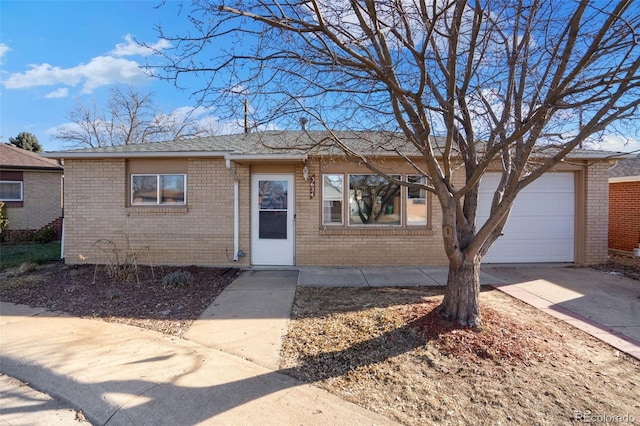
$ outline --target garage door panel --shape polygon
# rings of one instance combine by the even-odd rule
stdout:
[[[540,216],[541,217],[521,218],[510,217],[508,223],[503,232],[505,239],[528,240],[532,240],[543,239],[547,240],[568,239],[573,238],[574,233],[572,229],[564,224],[572,218],[558,222],[548,217]],[[544,235],[540,235],[543,229]]]
[[[573,193],[541,194],[528,194],[527,192],[519,194],[517,201],[512,209],[511,216],[522,216],[526,217],[535,216],[563,215],[573,217],[574,202],[573,199]]]
[[[502,236],[498,239],[484,259],[484,263],[568,262],[574,261],[574,222],[575,214],[574,177],[573,173],[550,173],[544,175],[522,191],[517,197]],[[500,178],[500,174],[490,173],[483,177],[480,189],[477,224],[482,226],[488,217],[492,197]]]

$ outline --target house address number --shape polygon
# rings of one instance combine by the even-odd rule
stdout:
[[[312,199],[315,197],[316,183],[315,179],[315,175],[312,175],[310,178],[310,188],[309,186],[310,192],[310,199]]]

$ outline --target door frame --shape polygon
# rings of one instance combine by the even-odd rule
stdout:
[[[295,173],[252,173],[251,177],[250,200],[250,218],[251,264],[258,266],[291,266],[295,265]],[[258,202],[259,188],[259,181],[265,181],[268,180],[285,180],[287,183],[287,238],[280,240],[276,239],[265,241],[261,241],[259,237],[259,215],[260,211]]]

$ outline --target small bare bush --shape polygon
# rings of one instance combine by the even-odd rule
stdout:
[[[142,247],[136,250],[133,250],[130,243],[129,236],[125,233],[125,247],[120,249],[114,241],[107,239],[103,239],[97,240],[94,244],[107,258],[106,268],[108,275],[117,282],[122,284],[139,283],[139,275],[138,260],[141,252],[149,247]]]
[[[190,272],[185,270],[178,270],[168,274],[163,277],[162,282],[163,286],[180,287],[185,287],[191,284],[192,276]]]

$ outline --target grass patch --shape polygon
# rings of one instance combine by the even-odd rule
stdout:
[[[26,262],[40,264],[50,261],[60,259],[61,251],[61,244],[58,240],[54,242],[39,244],[35,243],[13,244],[4,244],[0,245],[0,270],[21,265]]]

